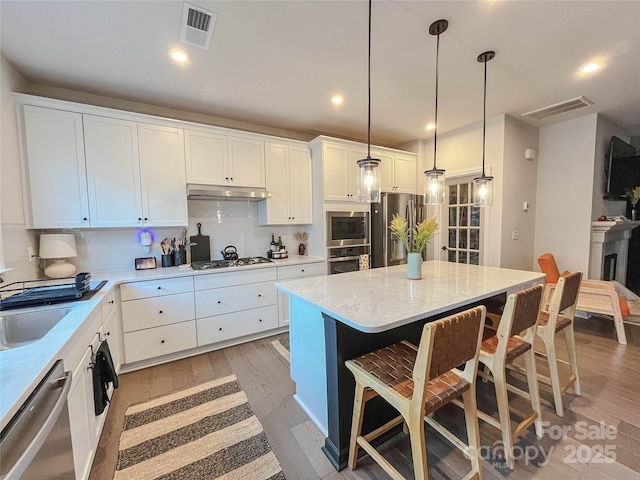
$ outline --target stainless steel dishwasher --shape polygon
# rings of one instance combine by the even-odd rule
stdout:
[[[71,372],[65,372],[62,360],[58,360],[0,434],[0,479],[5,480],[38,480],[47,479],[52,480],[75,479],[70,426],[67,405],[67,397],[71,384]]]

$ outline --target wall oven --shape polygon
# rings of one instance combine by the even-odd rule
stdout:
[[[369,212],[342,212],[328,211],[326,214],[326,223],[327,227],[326,244],[327,247],[337,247],[355,245],[362,245],[369,244]]]
[[[328,275],[335,274],[359,271],[361,255],[369,254],[369,248],[368,244],[363,246],[347,247],[336,247],[328,249]]]

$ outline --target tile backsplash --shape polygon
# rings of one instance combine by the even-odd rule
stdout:
[[[288,251],[297,253],[298,243],[295,239],[295,233],[304,231],[304,226],[263,226],[258,223],[258,202],[240,201],[188,200],[189,222],[187,236],[197,235],[197,222],[202,224],[201,233],[210,237],[211,253],[212,259],[222,259],[220,251],[229,245],[235,245],[240,256],[266,256],[272,236],[283,236]],[[182,227],[164,227],[160,228],[119,228],[76,230],[63,230],[75,234],[78,256],[70,261],[76,265],[78,271],[94,272],[134,268],[134,258],[155,256],[160,266],[160,253],[153,249],[149,254],[145,253],[139,242],[139,235],[144,230],[151,231],[155,242],[159,242],[164,238],[179,238],[182,233]],[[7,258],[8,265],[16,269],[11,277],[22,280],[42,276],[34,266],[26,261],[26,245],[24,246],[25,254],[7,256],[25,259],[12,262]],[[30,240],[32,246],[38,251],[38,235],[43,232],[22,229],[22,232],[12,232],[14,237],[19,235]]]

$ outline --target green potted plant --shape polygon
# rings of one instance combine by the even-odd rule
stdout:
[[[409,228],[407,219],[396,214],[393,217],[389,227],[393,234],[402,242],[406,249],[407,253],[407,278],[412,279],[421,279],[422,253],[439,227],[435,216],[424,220],[418,224],[412,229]]]

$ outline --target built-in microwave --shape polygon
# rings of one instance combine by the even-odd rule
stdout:
[[[326,246],[328,247],[369,244],[369,212],[344,212],[328,211],[326,215],[327,234],[326,239]]]

